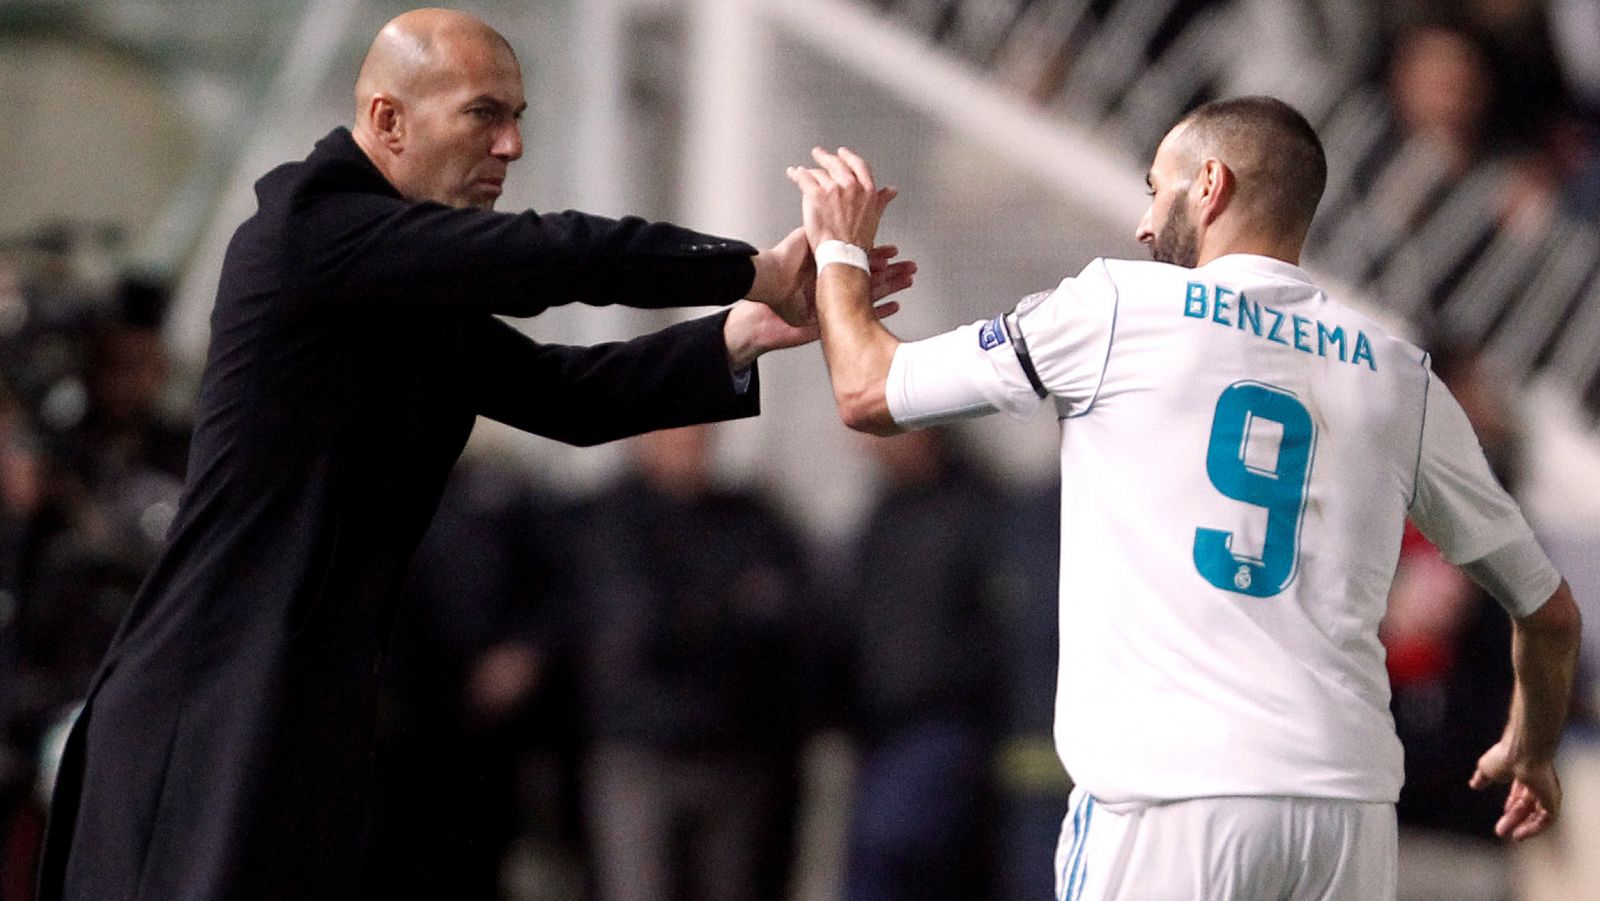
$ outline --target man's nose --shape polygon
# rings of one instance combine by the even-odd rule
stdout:
[[[523,143],[519,123],[512,122],[504,126],[497,135],[491,150],[492,155],[509,163],[520,158],[523,152]]]
[[[1141,219],[1136,227],[1135,239],[1140,243],[1146,243],[1153,239],[1153,228],[1151,224],[1151,214],[1147,211]]]

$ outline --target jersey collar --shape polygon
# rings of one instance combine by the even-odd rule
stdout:
[[[1299,267],[1284,260],[1261,255],[1245,253],[1231,253],[1219,257],[1199,268],[1207,269],[1221,265],[1230,268],[1243,268],[1266,275],[1275,280],[1292,281],[1314,286],[1315,284],[1309,274]]]

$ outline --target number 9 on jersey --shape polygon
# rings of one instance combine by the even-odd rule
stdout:
[[[1271,597],[1282,591],[1293,579],[1297,565],[1299,538],[1316,438],[1313,420],[1305,406],[1289,391],[1248,380],[1231,385],[1218,397],[1205,464],[1209,479],[1222,496],[1266,509],[1266,528],[1259,558],[1236,552],[1233,532],[1203,527],[1196,529],[1193,556],[1197,570],[1211,585],[1224,590],[1256,597]],[[1270,452],[1276,436],[1276,454]]]

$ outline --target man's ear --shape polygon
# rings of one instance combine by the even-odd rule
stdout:
[[[1235,176],[1225,164],[1212,156],[1203,160],[1195,180],[1195,187],[1198,193],[1196,200],[1199,211],[1199,224],[1210,225],[1228,207],[1236,188]]]
[[[372,134],[393,153],[400,154],[405,142],[405,121],[404,110],[398,101],[385,94],[379,93],[371,96],[368,102],[366,113]]]

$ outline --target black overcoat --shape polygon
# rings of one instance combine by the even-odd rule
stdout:
[[[564,442],[586,445],[660,428],[756,414],[758,386],[735,390],[722,337],[723,313],[622,343],[575,348],[537,344],[492,315],[530,316],[568,301],[659,307],[733,302],[750,288],[754,273],[749,245],[636,219],[613,220],[581,214],[499,213],[404,201],[342,128],[322,139],[307,160],[278,167],[256,185],[260,209],[236,231],[225,260],[200,395],[187,484],[167,546],[116,637],[67,746],[47,838],[40,898],[78,901],[352,899],[371,896],[370,834],[376,683],[397,588],[477,414]]]

